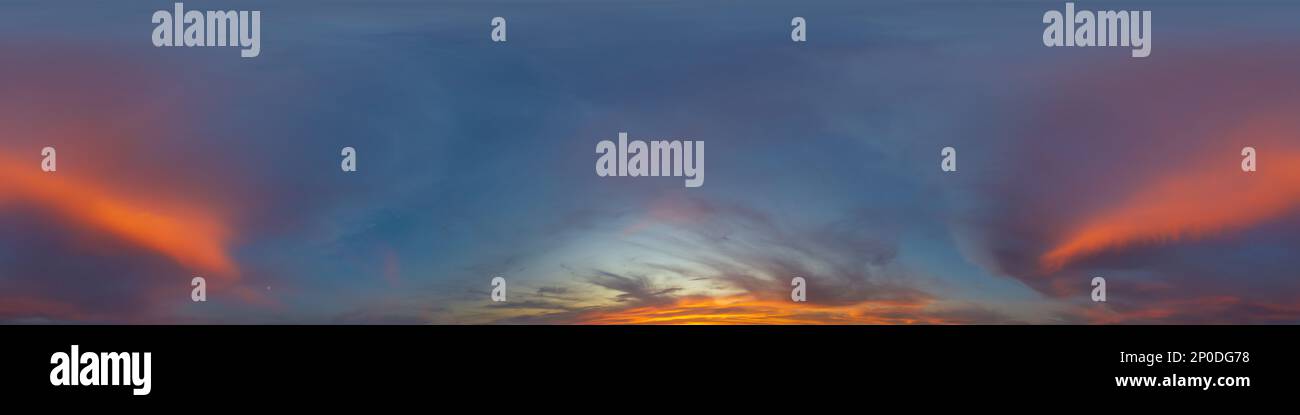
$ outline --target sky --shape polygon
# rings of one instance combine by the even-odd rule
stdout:
[[[0,323],[38,324],[1296,324],[1300,313],[1300,89],[1300,5],[1283,2],[1077,2],[1077,8],[1152,10],[1152,55],[1134,59],[1127,48],[1049,48],[1042,45],[1043,12],[1065,8],[1055,1],[628,1],[185,2],[190,10],[261,10],[261,56],[241,59],[236,47],[157,48],[149,41],[154,10],[170,10],[172,2],[3,2],[0,10]],[[703,140],[708,147],[704,186],[688,189],[680,177],[598,177],[594,148],[624,131],[633,139]],[[492,43],[490,20],[507,18],[508,42]],[[808,21],[807,42],[789,40],[793,15]],[[342,147],[357,149],[357,172],[340,171]],[[957,172],[940,171],[943,147],[957,148]],[[1240,170],[1244,146],[1258,149],[1258,171]],[[41,171],[41,149],[57,148],[57,172]],[[191,278],[207,281],[207,302],[191,302]],[[793,277],[807,280],[807,302],[790,301]],[[491,301],[492,278],[507,280],[507,302]],[[1093,277],[1106,278],[1107,301],[1092,301]]]

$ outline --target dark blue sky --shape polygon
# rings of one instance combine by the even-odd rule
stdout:
[[[188,9],[262,10],[261,56],[243,60],[235,48],[154,48],[149,16],[171,2],[117,4],[18,2],[1,5],[0,155],[13,186],[0,186],[0,316],[7,321],[335,323],[806,322],[871,323],[1296,322],[1299,311],[1294,258],[1300,183],[1288,163],[1295,151],[1300,36],[1284,2],[1243,9],[1234,4],[1122,3],[1123,7],[1154,11],[1153,54],[1137,60],[1124,48],[1046,48],[1041,17],[1058,2],[411,2],[185,2]],[[637,139],[704,140],[707,146],[705,186],[687,189],[680,178],[604,178],[594,175],[595,145],[621,132]],[[101,199],[181,225],[120,226],[97,211]],[[1238,151],[1247,144],[1259,147],[1264,167],[1253,176],[1241,176]],[[56,175],[31,175],[46,144],[58,147],[60,168]],[[189,279],[198,274],[213,279],[208,303],[189,302]],[[1108,277],[1111,300],[1102,305],[1088,301],[1092,276]],[[509,280],[510,301],[494,305],[487,298],[494,275]],[[789,303],[790,277],[809,280],[809,303]],[[940,148],[957,147],[959,172],[940,172]],[[357,148],[359,172],[340,172],[340,148]],[[508,43],[490,42],[493,16],[508,18]],[[791,17],[809,21],[807,43],[790,42]],[[1069,251],[1066,263],[1048,264],[1046,254]],[[1106,9],[1118,3],[1086,2],[1079,8]]]

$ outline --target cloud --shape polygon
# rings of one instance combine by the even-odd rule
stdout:
[[[1300,320],[1300,305],[1271,303],[1245,299],[1231,295],[1210,295],[1210,296],[1152,300],[1102,307],[1081,307],[1076,310],[1078,318],[1085,322],[1097,324],[1291,324]]]
[[[186,143],[168,138],[182,135],[178,126],[185,118],[185,108],[164,102],[172,94],[147,81],[152,72],[138,62],[56,43],[50,48],[4,50],[26,58],[7,67],[0,88],[8,92],[0,98],[0,219],[0,245],[10,254],[0,262],[0,290],[3,294],[0,320],[42,319],[111,322],[181,321],[188,318],[171,307],[189,301],[190,278],[199,274],[207,279],[210,293],[232,293],[235,302],[264,303],[265,297],[241,285],[244,272],[232,250],[240,233],[235,216],[242,211],[228,192],[229,176],[210,173],[226,166],[208,159],[177,168],[176,163],[187,163]],[[41,148],[52,145],[57,151],[57,172],[41,171]],[[68,68],[97,68],[89,73]]]
[[[969,302],[940,299],[921,288],[926,279],[916,277],[896,262],[898,246],[887,238],[876,237],[869,215],[859,214],[821,226],[790,229],[768,214],[735,204],[711,201],[703,198],[672,195],[652,201],[642,216],[624,219],[636,224],[634,235],[629,236],[626,227],[609,235],[638,251],[647,252],[653,260],[624,262],[619,272],[599,268],[571,273],[580,283],[567,282],[566,291],[575,295],[528,308],[527,312],[502,315],[488,322],[519,324],[918,324],[997,323],[1012,321],[1001,313]],[[789,298],[791,277],[802,276],[808,281],[808,302],[795,303]],[[607,300],[592,305],[593,298]]]
[[[93,228],[118,237],[125,241],[170,257],[179,263],[214,275],[234,276],[238,269],[226,250],[232,232],[218,215],[205,207],[170,203],[129,194],[109,188],[92,180],[80,179],[69,173],[45,173],[36,168],[36,164],[0,155],[0,199],[13,203],[31,204],[86,227]]]
[[[1069,78],[1046,77],[1038,81],[1062,85],[1046,97],[1032,92],[1014,99],[1034,107],[1001,114],[1002,124],[1018,126],[998,144],[1001,154],[974,152],[980,162],[1015,167],[989,172],[978,185],[981,191],[960,196],[975,208],[952,214],[964,237],[977,240],[972,258],[991,272],[1016,278],[1043,294],[1073,306],[1066,320],[1082,322],[1169,322],[1282,321],[1300,300],[1300,288],[1287,281],[1286,258],[1271,253],[1300,250],[1300,239],[1291,237],[1300,208],[1300,122],[1293,116],[1300,108],[1300,84],[1292,75],[1300,66],[1294,54],[1270,54],[1265,59],[1244,50],[1211,48],[1199,50],[1171,48],[1166,58],[1120,68],[1107,64],[1077,67]],[[1092,276],[1107,277],[1110,302],[1104,305],[1087,302]],[[1243,146],[1257,149],[1259,170],[1248,174],[1240,169]]]
[[[615,298],[618,302],[633,301],[643,303],[651,303],[660,302],[671,297],[673,293],[680,291],[681,287],[657,287],[647,278],[642,276],[626,277],[605,271],[598,271],[597,276],[590,278],[590,283],[607,289],[620,292]]]
[[[1289,122],[1250,121],[1241,132],[1222,137],[1224,142],[1254,145],[1267,156],[1268,168],[1248,174],[1235,168],[1236,153],[1226,152],[1227,146],[1213,146],[1201,151],[1219,153],[1181,160],[1184,164],[1150,176],[1131,178],[1132,193],[1110,206],[1080,217],[1069,233],[1040,257],[1046,272],[1052,272],[1089,255],[1134,244],[1171,244],[1244,229],[1294,212],[1300,204],[1300,152],[1288,145],[1300,131],[1300,124]]]

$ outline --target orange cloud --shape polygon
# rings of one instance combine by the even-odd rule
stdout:
[[[38,157],[20,161],[0,154],[0,201],[14,200],[35,205],[87,227],[102,231],[139,246],[164,255],[182,265],[220,277],[235,279],[238,272],[235,264],[224,248],[231,238],[231,231],[214,212],[203,207],[167,201],[163,197],[145,192],[127,192],[113,189],[101,182],[77,178],[65,172],[47,173],[40,171]]]
[[[1223,154],[1190,161],[1167,169],[1168,174],[1137,182],[1132,196],[1103,211],[1085,218],[1039,259],[1044,272],[1054,272],[1073,262],[1091,255],[1136,244],[1158,244],[1198,238],[1218,233],[1243,229],[1261,222],[1283,216],[1300,204],[1300,151],[1268,143],[1285,143],[1287,139],[1300,139],[1300,130],[1260,124],[1229,137],[1227,143],[1257,143],[1259,170],[1249,173],[1239,170],[1240,158],[1224,150],[1232,147],[1221,146],[1216,148]]]
[[[848,305],[825,305],[761,299],[746,295],[721,297],[695,296],[678,298],[668,303],[643,305],[620,309],[600,310],[589,312],[580,317],[576,323],[602,325],[625,324],[652,325],[781,324],[787,325],[806,324],[949,324],[957,321],[934,316],[929,311],[930,301],[870,301]]]

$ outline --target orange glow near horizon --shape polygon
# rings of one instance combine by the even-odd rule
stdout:
[[[14,200],[48,209],[52,213],[71,219],[87,227],[102,231],[168,257],[180,264],[228,280],[238,277],[237,267],[226,251],[225,246],[231,239],[231,231],[210,209],[160,201],[162,197],[153,197],[143,194],[133,194],[113,189],[101,182],[74,177],[64,172],[40,172],[38,157],[21,163],[0,155],[0,202]]]
[[[782,324],[786,325],[805,324],[944,324],[953,322],[931,316],[926,311],[929,301],[870,301],[847,305],[821,305],[813,303],[795,303],[791,301],[769,300],[760,299],[745,295],[721,297],[697,296],[679,298],[667,303],[635,306],[621,309],[593,311],[581,317],[576,323],[582,324],[603,325],[630,324],[639,325],[707,325]]]

